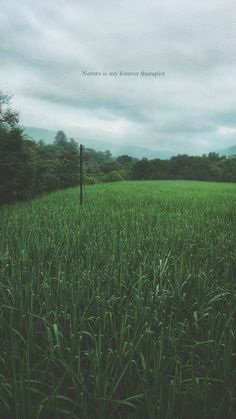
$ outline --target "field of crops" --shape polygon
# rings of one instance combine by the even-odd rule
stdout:
[[[220,419],[235,418],[236,406],[236,184],[225,184],[179,181],[146,181],[86,186],[84,207],[79,207],[79,190],[75,188],[46,195],[29,202],[0,208],[0,419],[60,419],[65,418],[88,419]]]

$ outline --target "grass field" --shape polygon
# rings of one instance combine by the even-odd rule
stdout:
[[[225,184],[179,181],[146,181],[86,186],[84,208],[79,207],[79,190],[75,188],[46,195],[29,202],[1,208],[0,243],[0,419],[58,419],[65,418],[88,419],[178,419],[220,419],[235,418],[236,413],[236,184]]]

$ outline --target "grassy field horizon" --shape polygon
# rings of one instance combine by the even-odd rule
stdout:
[[[85,186],[84,205],[79,206],[79,188],[72,188],[47,194],[29,201],[0,207],[0,287],[1,291],[0,324],[0,404],[2,417],[8,419],[58,419],[67,418],[90,419],[147,419],[220,419],[235,418],[236,405],[236,184],[190,181],[129,181],[115,183]]]

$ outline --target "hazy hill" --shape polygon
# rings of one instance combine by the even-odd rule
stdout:
[[[79,143],[82,143],[89,148],[93,148],[98,151],[102,151],[109,150],[115,156],[126,154],[134,157],[141,158],[145,157],[149,159],[153,159],[157,158],[166,159],[172,157],[175,153],[167,151],[158,151],[141,147],[128,145],[122,145],[99,141],[93,140],[84,139],[79,139],[73,136]],[[56,131],[40,128],[35,127],[21,126],[24,130],[25,134],[32,138],[36,140],[43,140],[47,143],[52,143],[56,135]]]
[[[26,135],[38,141],[39,140],[44,140],[46,144],[47,143],[52,143],[55,137],[56,133],[56,131],[41,128],[24,126],[21,125],[21,128],[23,128]]]
[[[219,150],[218,153],[221,155],[229,156],[232,155],[236,155],[236,145],[230,147],[228,147],[224,149]]]
[[[75,134],[74,138],[80,143],[83,143],[86,147],[94,149],[98,151],[102,151],[109,150],[115,157],[121,155],[126,154],[140,159],[144,157],[151,159],[159,158],[162,159],[167,159],[177,154],[177,153],[166,150],[167,151],[159,151],[131,145],[122,145],[99,141],[93,140],[89,140],[84,138],[80,140]],[[21,126],[24,130],[25,134],[37,140],[43,139],[46,143],[52,143],[55,137],[57,131],[35,127]],[[228,156],[232,155],[236,155],[236,145],[215,151],[220,155],[224,155]]]

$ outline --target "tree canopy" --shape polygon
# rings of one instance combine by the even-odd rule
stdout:
[[[19,113],[16,111],[12,110],[9,106],[12,97],[13,96],[8,93],[6,93],[1,90],[0,91],[0,127],[3,125],[13,127],[17,125],[19,121]]]

